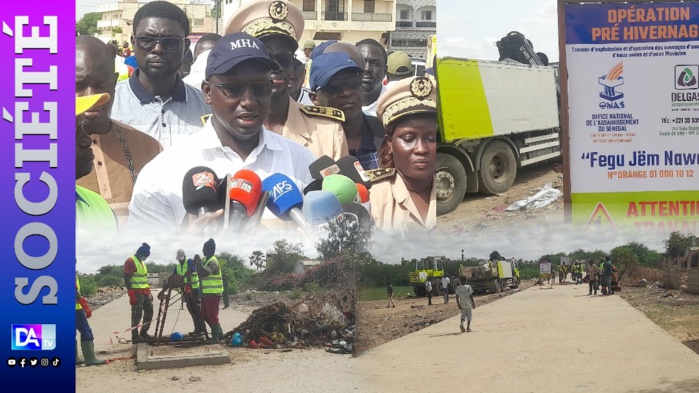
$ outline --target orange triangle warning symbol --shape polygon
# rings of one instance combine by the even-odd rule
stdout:
[[[618,233],[618,230],[615,224],[610,215],[605,207],[602,202],[598,202],[586,224],[586,230],[604,231],[608,229],[613,229],[614,233]]]

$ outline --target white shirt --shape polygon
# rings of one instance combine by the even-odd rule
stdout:
[[[202,130],[188,137],[186,141],[160,153],[142,169],[135,184],[129,208],[129,217],[126,227],[127,232],[141,233],[145,231],[152,233],[163,231],[170,233],[178,233],[178,228],[186,214],[183,203],[182,190],[183,177],[188,170],[199,165],[211,168],[219,178],[225,178],[226,174],[235,174],[238,170],[246,168],[255,171],[262,180],[274,173],[281,173],[289,176],[301,190],[313,180],[308,168],[315,158],[308,149],[275,133],[264,128],[260,133],[259,144],[244,161],[231,149],[222,145],[210,121],[208,121]],[[269,210],[265,210],[263,217],[275,217]]]
[[[446,289],[448,286],[450,282],[450,281],[449,277],[443,276],[441,280],[442,280],[442,288]]]
[[[362,106],[362,108],[363,112],[367,115],[376,117],[376,108],[378,100],[387,90],[386,86],[382,85],[380,94],[377,98],[377,100],[370,104],[366,106]]]
[[[460,304],[462,308],[473,308],[473,305],[471,301],[471,296],[473,293],[473,289],[468,285],[464,284],[457,287],[455,291],[457,297]]]
[[[187,76],[183,78],[183,82],[201,91],[201,86],[202,82],[205,78],[205,73],[207,65],[208,56],[211,51],[212,50],[208,50],[201,53],[197,58],[190,68],[190,72]]]

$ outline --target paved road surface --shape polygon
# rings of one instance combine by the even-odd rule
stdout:
[[[460,333],[458,316],[372,349],[358,358],[359,371],[363,380],[362,391],[379,392],[423,391],[438,392],[616,392],[699,392],[699,356],[617,296],[587,296],[587,287],[571,285],[554,285],[553,289],[532,288],[477,308],[474,312],[471,333]],[[457,314],[456,304],[449,304]]]

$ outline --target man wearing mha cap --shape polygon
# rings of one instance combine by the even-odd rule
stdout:
[[[191,136],[182,145],[166,150],[144,167],[135,184],[127,227],[127,231],[197,232],[192,228],[198,225],[202,228],[208,220],[217,219],[223,214],[223,210],[198,217],[188,217],[188,228],[181,225],[186,214],[183,203],[182,188],[183,177],[192,167],[205,166],[212,169],[219,178],[225,178],[226,174],[234,174],[241,169],[248,169],[257,173],[262,180],[274,173],[281,173],[290,177],[301,190],[312,180],[308,167],[315,159],[308,149],[265,128],[263,122],[270,110],[272,89],[271,75],[272,67],[277,65],[270,58],[264,45],[261,41],[245,33],[226,35],[218,41],[209,55],[202,91],[208,104],[212,106],[213,114],[201,131]]]
[[[342,110],[324,107],[304,106],[291,99],[288,84],[294,72],[294,54],[298,47],[298,40],[303,33],[304,19],[300,9],[291,2],[283,0],[251,1],[239,8],[228,21],[225,34],[245,32],[261,40],[267,48],[271,57],[278,65],[272,72],[273,89],[271,110],[265,121],[265,127],[308,148],[316,158],[325,155],[337,160],[349,154],[346,139],[341,124],[345,119]]]

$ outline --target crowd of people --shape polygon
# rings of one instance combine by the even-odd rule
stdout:
[[[197,239],[230,232],[256,236],[258,230],[283,229],[319,239],[335,224],[350,230],[372,226],[375,233],[398,236],[430,231],[436,226],[436,160],[437,118],[436,82],[431,71],[417,77],[406,53],[387,53],[385,46],[371,38],[356,43],[310,40],[298,45],[305,27],[301,9],[287,0],[261,0],[245,3],[226,21],[223,35],[211,33],[201,37],[191,51],[189,19],[180,7],[164,0],[145,3],[134,15],[130,42],[104,42],[93,36],[76,37],[76,201],[78,240],[84,235],[125,236],[185,235]],[[214,341],[223,338],[217,314],[222,291],[221,273],[212,250],[216,246],[211,239],[204,245],[203,258],[188,260],[174,274],[190,279],[187,302],[198,336],[208,323]],[[146,279],[147,242],[124,263],[124,278],[132,308],[132,342],[147,341],[154,300]],[[80,318],[84,342],[90,341],[89,325]],[[90,345],[83,344],[91,364]]]
[[[619,283],[616,266],[613,263],[610,256],[606,256],[604,260],[597,263],[593,260],[586,261],[588,263],[578,262],[574,262],[570,265],[566,264],[562,264],[557,268],[559,283],[565,283],[570,275],[572,281],[577,285],[588,283],[589,289],[588,295],[596,295],[599,290],[604,295],[610,295],[615,293],[615,289],[619,289]],[[556,275],[555,271],[552,271],[548,279],[551,284],[555,283]]]

